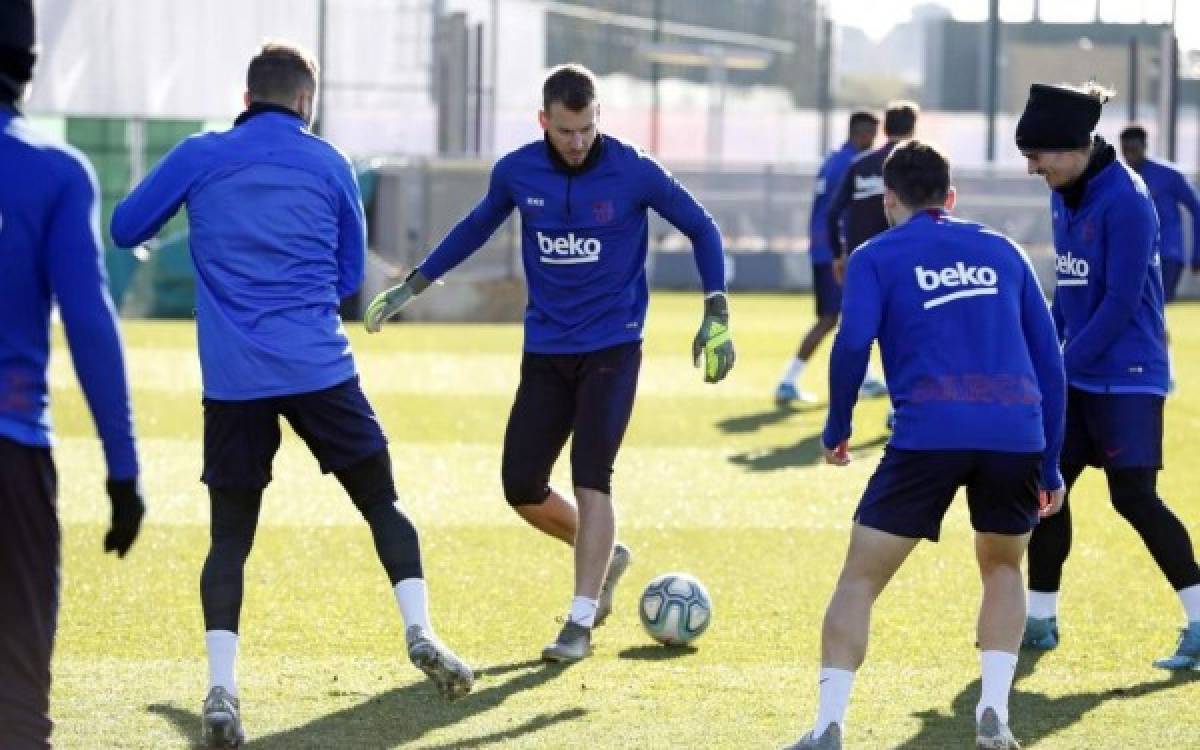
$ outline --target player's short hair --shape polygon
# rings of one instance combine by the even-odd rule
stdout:
[[[862,109],[851,114],[848,127],[851,132],[855,131],[861,128],[873,128],[877,127],[879,123],[879,118],[873,113]]]
[[[543,85],[543,111],[549,111],[551,104],[558,102],[570,111],[577,112],[585,108],[596,99],[596,82],[594,74],[580,63],[568,63],[554,67],[547,76]]]
[[[910,135],[914,132],[917,118],[920,110],[916,103],[909,101],[895,101],[889,103],[885,111],[884,120],[884,131],[886,136],[897,137]]]
[[[898,143],[883,164],[883,178],[885,186],[894,192],[901,202],[910,208],[918,209],[933,205],[941,205],[945,200],[950,187],[949,162],[934,145],[913,139]]]
[[[1136,141],[1145,144],[1148,139],[1147,131],[1143,126],[1136,124],[1132,124],[1123,129],[1120,134],[1120,140],[1125,141]]]
[[[256,56],[250,61],[247,71],[247,90],[252,101],[264,101],[285,104],[292,102],[301,92],[315,93],[319,74],[319,67],[314,57],[300,46],[287,42],[270,40],[265,42]]]

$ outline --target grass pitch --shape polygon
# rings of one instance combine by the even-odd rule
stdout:
[[[570,600],[570,550],[524,526],[505,504],[498,487],[500,444],[518,373],[521,332],[517,325],[394,325],[379,337],[351,332],[364,386],[388,431],[401,500],[421,531],[435,627],[481,674],[472,696],[446,705],[405,659],[399,616],[366,527],[332,478],[322,477],[300,441],[286,431],[247,573],[239,675],[250,748],[774,748],[792,742],[813,720],[820,620],[844,553],[852,510],[885,441],[883,400],[859,405],[852,467],[840,469],[819,464],[823,406],[784,412],[770,406],[775,380],[812,316],[810,296],[738,296],[732,303],[738,362],[728,382],[707,387],[689,361],[690,342],[702,310],[696,295],[657,294],[652,303],[639,399],[614,481],[621,535],[636,555],[608,625],[597,631],[595,657],[565,669],[535,661]],[[126,322],[125,330],[149,511],[142,537],[125,562],[100,554],[107,513],[101,454],[60,341],[52,370],[64,534],[64,585],[53,694],[57,746],[68,749],[196,747],[206,676],[197,580],[207,544],[207,499],[200,483],[201,427],[194,327],[188,323]],[[1195,675],[1171,678],[1149,663],[1172,650],[1182,612],[1135,535],[1110,508],[1099,473],[1088,472],[1075,493],[1076,543],[1066,574],[1062,647],[1038,661],[1023,655],[1012,704],[1014,733],[1030,748],[1179,748],[1200,746]],[[922,544],[882,598],[847,720],[848,748],[962,748],[970,744],[979,681],[973,629],[979,590],[965,508],[955,504],[938,545]],[[1189,438],[1200,433],[1200,306],[1170,308],[1180,389],[1168,402],[1166,464],[1161,491],[1200,541],[1200,478]],[[639,625],[634,604],[644,582],[674,568],[704,580],[715,600],[714,624],[691,651],[654,646]],[[824,396],[826,344],[803,383]],[[570,487],[564,459],[555,483]]]

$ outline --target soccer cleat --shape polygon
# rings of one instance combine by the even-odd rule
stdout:
[[[799,390],[794,384],[783,382],[778,385],[774,396],[774,400],[777,406],[786,406],[794,402],[809,403],[813,403],[817,400],[813,394]]]
[[[444,645],[432,637],[419,625],[414,625],[407,628],[406,637],[410,661],[433,681],[439,692],[446,700],[453,701],[463,697],[469,693],[474,683],[474,672]]]
[[[1192,622],[1186,627],[1182,629],[1175,654],[1170,657],[1154,661],[1154,666],[1161,669],[1172,670],[1200,669],[1200,622]]]
[[[868,375],[864,380],[860,387],[860,396],[867,398],[876,398],[884,396],[888,394],[888,387],[885,381],[877,377]]]
[[[239,748],[245,743],[245,735],[240,718],[240,707],[238,698],[230,693],[223,687],[215,686],[209,692],[203,703],[202,712],[202,729],[205,748]]]
[[[977,725],[976,740],[976,750],[1020,750],[1020,745],[1014,737],[1006,724],[1001,723],[995,709],[987,707]]]
[[[557,663],[578,661],[591,654],[591,629],[567,619],[555,642],[543,649],[542,656],[543,661]]]
[[[815,737],[811,730],[798,741],[784,750],[842,750],[842,740],[840,726],[836,723],[831,723],[819,738]]]
[[[1024,633],[1021,644],[1022,648],[1044,651],[1052,650],[1058,646],[1060,637],[1056,617],[1043,618],[1027,617]]]
[[[612,611],[614,590],[621,577],[628,568],[632,560],[631,553],[625,545],[618,543],[614,546],[609,566],[600,591],[594,625],[598,626],[602,625]]]

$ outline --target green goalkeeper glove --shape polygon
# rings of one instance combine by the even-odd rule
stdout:
[[[417,295],[426,289],[431,283],[420,271],[414,270],[402,283],[379,294],[372,300],[366,310],[363,321],[367,331],[371,333],[380,332],[383,323],[397,314]]]
[[[727,299],[724,293],[717,293],[705,299],[703,321],[693,343],[693,359],[696,367],[704,366],[704,382],[715,383],[723,379],[733,367],[736,358],[730,331]]]

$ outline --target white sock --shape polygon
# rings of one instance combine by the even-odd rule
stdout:
[[[1059,592],[1041,592],[1028,590],[1028,616],[1041,619],[1057,617]]]
[[[830,724],[837,723],[844,731],[844,720],[855,675],[853,671],[831,668],[822,668],[820,672],[819,685],[819,700],[817,717],[812,736],[820,738]]]
[[[1190,624],[1200,622],[1200,583],[1192,586],[1182,589],[1177,592]]]
[[[981,656],[982,686],[980,701],[976,709],[976,721],[980,720],[985,709],[990,707],[995,710],[1001,723],[1008,724],[1008,699],[1015,673],[1018,658],[1016,654],[999,651],[982,651]]]
[[[797,380],[803,372],[806,362],[798,357],[794,357],[787,367],[781,380],[781,384],[789,384],[794,385]]]
[[[594,626],[598,604],[598,600],[579,596],[575,596],[572,601],[569,616],[570,621],[583,626],[590,628]]]
[[[239,638],[238,634],[225,630],[213,630],[205,632],[205,638],[209,668],[209,689],[220,686],[233,695],[237,696],[237,688],[235,676],[235,667]]]
[[[431,629],[429,618],[426,581],[419,578],[409,578],[401,581],[394,586],[394,594],[406,628],[416,625],[420,626],[430,635]]]

